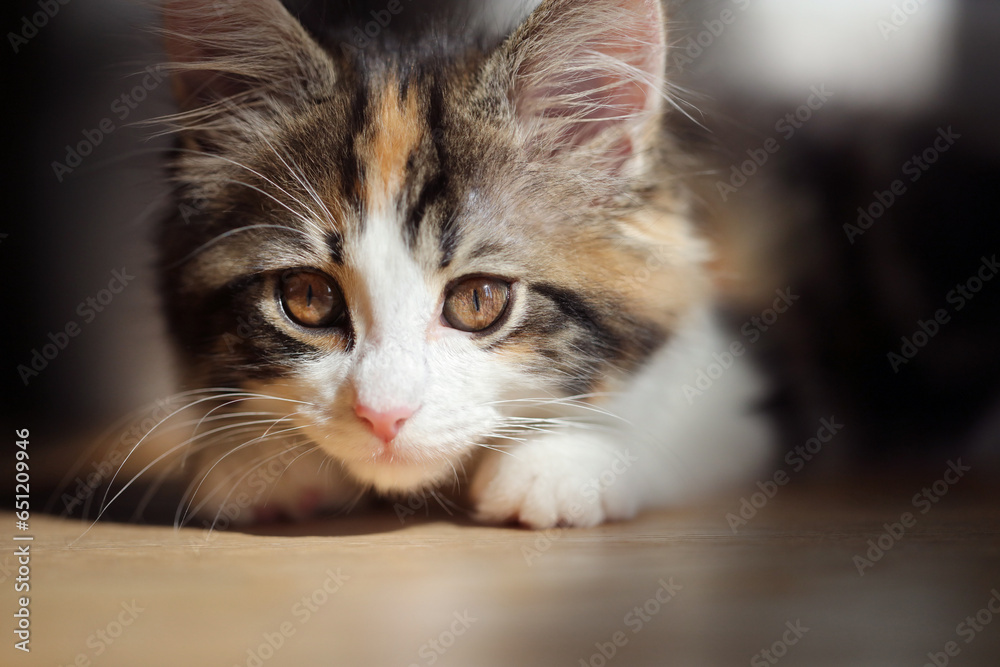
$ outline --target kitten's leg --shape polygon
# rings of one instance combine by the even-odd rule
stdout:
[[[763,397],[764,385],[744,357],[735,357],[710,387],[693,394],[699,371],[705,371],[728,351],[733,341],[725,340],[709,317],[698,316],[647,363],[622,393],[601,407],[622,418],[606,422],[599,430],[575,430],[544,435],[507,449],[507,455],[490,452],[473,478],[472,493],[480,518],[490,522],[517,521],[538,529],[558,525],[591,526],[603,521],[628,518],[644,507],[683,503],[718,490],[722,485],[740,480],[756,472],[769,457],[770,430],[764,418],[755,412],[753,403]]]
[[[284,518],[299,520],[327,511],[344,508],[356,501],[362,491],[344,475],[338,463],[330,461],[323,452],[310,446],[290,447],[284,444],[271,444],[227,451],[217,446],[197,456],[189,490],[195,495],[189,507],[197,517],[196,523],[209,527],[220,525],[244,525]]]

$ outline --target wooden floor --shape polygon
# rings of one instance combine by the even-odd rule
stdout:
[[[1000,503],[993,488],[962,481],[924,514],[910,500],[932,477],[882,487],[784,488],[734,535],[725,516],[739,509],[739,500],[693,511],[649,513],[632,522],[585,530],[532,531],[478,527],[439,512],[398,518],[392,510],[243,533],[100,523],[81,538],[86,523],[36,515],[31,520],[30,565],[31,654],[14,651],[8,611],[0,665],[269,665],[450,665],[470,667],[481,665],[796,665],[811,666],[923,665],[1000,666]],[[0,556],[4,609],[13,607],[16,564],[9,546]],[[897,538],[882,536],[883,556],[869,546],[907,511],[916,522]],[[13,545],[13,514],[1,516],[7,545]]]

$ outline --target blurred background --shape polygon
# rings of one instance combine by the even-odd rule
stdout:
[[[818,419],[832,415],[847,425],[837,448],[808,474],[939,464],[957,452],[995,463],[1000,439],[1000,279],[992,258],[1000,251],[1000,145],[997,32],[1000,27],[1000,5],[983,0],[724,0],[701,2],[670,2],[670,66],[679,105],[691,118],[675,114],[677,129],[707,158],[698,200],[726,262],[732,340],[743,342],[774,377],[773,409],[789,447],[815,434]],[[158,213],[167,203],[159,161],[167,142],[134,123],[172,111],[168,84],[150,67],[162,58],[147,28],[156,17],[146,4],[130,0],[13,1],[4,4],[5,214],[0,225],[0,270],[4,271],[2,426],[31,429],[35,447],[54,446],[74,434],[97,432],[125,413],[171,392],[171,361],[157,309],[149,239]],[[465,15],[471,30],[503,31],[528,12],[534,3],[415,2],[415,15]],[[383,2],[287,2],[314,33],[345,12],[360,19]],[[770,310],[779,291],[795,294],[794,305],[776,317]]]

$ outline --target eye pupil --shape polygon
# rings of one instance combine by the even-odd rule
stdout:
[[[443,317],[450,326],[461,331],[474,333],[485,331],[498,322],[506,312],[510,296],[510,284],[499,279],[482,277],[474,277],[463,280],[451,287],[446,295],[443,311]]]

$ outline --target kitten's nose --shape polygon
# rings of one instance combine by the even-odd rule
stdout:
[[[415,410],[407,407],[395,408],[385,411],[376,411],[358,402],[355,406],[356,415],[370,425],[374,434],[387,443],[394,439],[406,421],[414,414]]]

